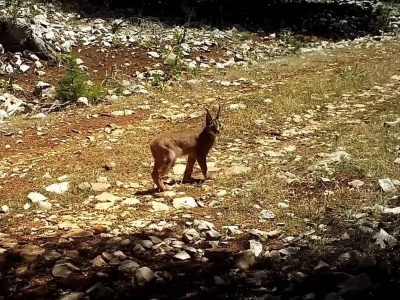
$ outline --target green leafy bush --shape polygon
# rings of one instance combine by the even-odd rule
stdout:
[[[96,84],[89,84],[87,76],[83,73],[78,64],[74,56],[70,56],[67,60],[67,67],[66,72],[60,79],[58,83],[58,87],[56,90],[56,98],[64,102],[75,102],[81,97],[85,97],[91,102],[95,102],[105,95],[105,92],[101,86]]]

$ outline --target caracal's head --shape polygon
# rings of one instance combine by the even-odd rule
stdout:
[[[215,118],[214,119],[207,108],[206,109],[206,127],[205,129],[209,132],[215,135],[219,134],[221,129],[223,128],[222,123],[220,119],[220,105],[219,105],[217,114]]]

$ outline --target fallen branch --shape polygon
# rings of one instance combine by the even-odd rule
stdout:
[[[66,102],[60,103],[57,102],[54,102],[51,107],[47,109],[47,108],[42,109],[42,111],[47,112],[51,112],[56,110],[61,109],[67,106],[72,102],[70,101]]]
[[[4,136],[9,137],[7,136],[11,136],[15,133],[13,132],[9,132],[2,130],[0,130],[0,131],[3,135]]]

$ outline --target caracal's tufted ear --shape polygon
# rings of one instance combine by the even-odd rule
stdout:
[[[219,104],[218,109],[218,111],[216,117],[217,120],[221,119],[220,118],[220,110],[221,108]]]
[[[208,109],[206,107],[206,125],[211,125],[212,123],[212,117]]]

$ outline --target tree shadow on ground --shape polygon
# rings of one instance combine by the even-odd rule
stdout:
[[[86,18],[129,18],[134,22],[139,23],[146,19],[154,19],[168,26],[185,24],[191,27],[201,28],[205,26],[215,29],[231,29],[233,25],[239,29],[266,35],[284,30],[289,30],[296,34],[306,35],[338,40],[345,38],[354,38],[368,34],[376,35],[388,26],[387,11],[383,8],[374,5],[365,1],[361,4],[355,2],[348,2],[332,1],[328,2],[314,1],[285,1],[281,0],[261,1],[250,0],[220,1],[134,1],[129,3],[116,0],[112,1],[105,1],[91,0],[85,2],[75,1],[62,1],[70,10],[78,12]]]
[[[388,250],[375,250],[376,265],[361,264],[362,256],[369,254],[371,236],[360,231],[354,232],[348,240],[334,239],[329,243],[311,246],[301,238],[285,245],[300,248],[298,254],[289,256],[282,255],[278,261],[269,257],[259,259],[246,271],[238,270],[231,254],[243,249],[248,249],[248,241],[255,238],[247,233],[226,241],[229,246],[222,246],[226,251],[205,254],[209,259],[205,262],[198,253],[212,251],[209,242],[204,240],[182,246],[193,257],[186,261],[178,261],[173,257],[176,251],[162,243],[145,250],[137,245],[139,240],[149,240],[149,236],[156,236],[163,241],[176,239],[180,241],[182,237],[169,230],[160,233],[142,231],[138,234],[115,237],[104,237],[100,235],[80,238],[35,238],[19,239],[17,245],[9,246],[7,251],[0,256],[0,295],[7,299],[58,299],[75,292],[82,298],[63,298],[69,299],[218,299],[261,299],[264,294],[273,294],[279,296],[281,300],[300,299],[305,295],[313,293],[316,300],[323,299],[328,293],[339,291],[337,285],[354,275],[362,273],[368,274],[373,284],[372,288],[348,295],[343,299],[397,299],[400,288],[400,255],[398,245]],[[142,267],[149,267],[156,275],[155,279],[143,285],[139,285],[134,273],[118,270],[120,260],[132,260]],[[51,274],[56,261],[63,259],[80,269],[72,270],[66,277],[56,277]],[[265,250],[280,249],[278,239],[261,240]],[[288,274],[294,274],[300,271],[309,275],[303,280],[288,281]],[[344,224],[337,220],[332,224],[330,236],[338,235],[335,229],[343,228]],[[322,260],[331,266],[327,269],[321,268],[315,272],[314,268]],[[92,262],[102,256],[105,264],[97,267]],[[357,254],[348,260],[341,259],[343,253]],[[7,245],[7,237],[1,237],[1,246]],[[21,251],[25,247],[25,252]]]
[[[161,192],[157,189],[159,188],[148,188],[150,189],[141,190],[134,193],[135,196],[137,196],[152,195],[157,194]],[[169,180],[163,183],[168,187],[171,187],[176,184],[182,184],[182,181],[180,180],[167,179]],[[205,182],[205,179],[191,178],[190,183],[194,185],[198,185],[199,186]]]

